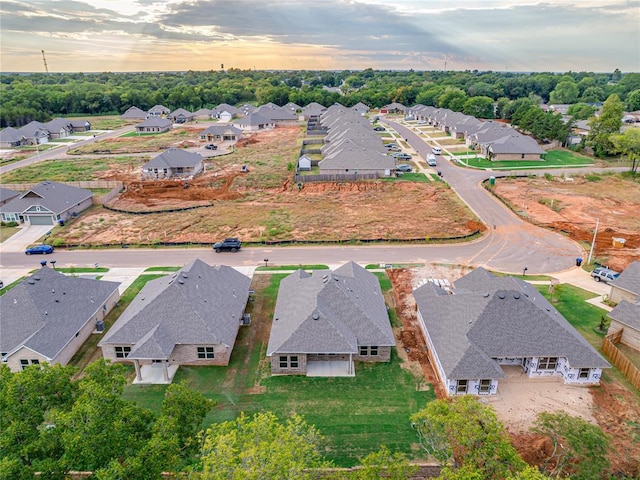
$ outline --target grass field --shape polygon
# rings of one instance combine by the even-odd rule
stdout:
[[[19,231],[19,228],[17,227],[0,226],[0,242],[4,242],[5,241]]]
[[[3,174],[0,183],[27,183],[38,182],[47,180],[60,182],[73,181],[83,181],[96,180],[96,172],[107,171],[111,169],[114,165],[118,165],[122,167],[129,167],[140,166],[148,161],[147,157],[118,156],[107,158],[78,158],[71,160],[51,160],[14,170]]]
[[[491,161],[484,158],[479,158],[459,159],[458,162],[463,162],[472,167],[483,169],[491,169],[495,170],[506,169],[529,168],[538,168],[567,167],[588,165],[592,165],[594,161],[588,157],[568,151],[560,150],[552,150],[546,153],[544,160],[534,161],[521,161],[517,160],[501,161]]]
[[[246,341],[264,314],[272,315],[279,283],[285,274],[273,274],[268,282],[264,275],[264,287],[256,290],[256,304],[263,301],[264,309],[260,312],[251,312],[255,320],[251,327],[241,329],[228,367],[180,367],[173,382],[185,382],[208,397],[217,401],[217,405],[205,418],[204,425],[234,419],[241,411],[250,414],[262,411],[272,411],[281,419],[297,413],[317,427],[327,440],[326,456],[340,466],[351,466],[357,464],[360,458],[384,445],[395,451],[402,451],[414,459],[418,454],[414,447],[418,440],[409,423],[409,416],[435,398],[432,389],[421,391],[422,380],[401,367],[401,362],[394,348],[390,363],[372,364],[356,363],[356,377],[326,378],[310,378],[299,376],[270,376],[269,365],[265,356],[266,338],[254,341]],[[123,398],[136,401],[140,405],[158,411],[167,386],[142,386],[126,385]],[[385,273],[379,272],[382,290],[390,289],[391,285]]]

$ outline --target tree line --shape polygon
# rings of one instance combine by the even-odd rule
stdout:
[[[166,472],[175,477],[205,480],[375,480],[379,479],[406,480],[418,471],[401,452],[393,452],[384,446],[361,459],[360,466],[353,471],[336,470],[323,456],[326,446],[320,431],[296,414],[282,420],[267,411],[249,417],[241,413],[236,419],[211,425],[207,430],[202,430],[203,419],[216,403],[181,383],[168,385],[159,415],[121,398],[126,381],[123,366],[100,360],[89,365],[78,380],[74,368],[43,364],[12,373],[5,364],[0,367],[0,478],[20,480],[33,479],[37,473],[41,479],[65,479],[73,471],[91,472],[91,477],[100,480],[136,479],[158,479]],[[535,432],[546,437],[551,448],[539,467],[527,466],[510,442],[506,431],[493,410],[470,395],[453,399],[435,400],[408,419],[424,452],[442,464],[441,480],[541,480],[553,478],[600,479],[608,467],[609,437],[596,426],[564,413],[542,413],[536,423]]]

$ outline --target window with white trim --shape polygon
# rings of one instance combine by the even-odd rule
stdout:
[[[131,351],[131,347],[129,346],[116,346],[114,347],[116,358],[127,358],[129,355]]]
[[[558,358],[559,357],[540,357],[538,363],[538,370],[555,370],[557,366]]]
[[[589,377],[590,369],[588,368],[581,368],[579,369],[578,378],[581,379],[588,379]]]
[[[199,359],[213,359],[214,357],[214,347],[212,346],[205,346],[201,347],[197,347],[197,355]]]
[[[23,371],[27,366],[32,365],[39,365],[40,363],[38,359],[20,359],[20,365]]]

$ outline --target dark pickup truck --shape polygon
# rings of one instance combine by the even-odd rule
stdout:
[[[215,243],[212,248],[218,253],[224,251],[237,252],[241,247],[241,243],[238,238],[225,238],[223,241]]]

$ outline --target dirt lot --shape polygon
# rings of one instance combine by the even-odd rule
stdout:
[[[209,158],[205,163],[205,172],[189,181],[187,189],[181,180],[140,181],[140,166],[134,167],[114,164],[111,169],[97,173],[98,178],[122,180],[127,190],[108,206],[122,210],[131,211],[161,210],[179,207],[202,206],[207,207],[182,212],[153,215],[131,215],[95,208],[64,228],[54,230],[54,237],[69,243],[85,243],[212,242],[223,236],[239,236],[246,242],[265,240],[300,239],[311,240],[335,239],[337,234],[343,240],[358,238],[433,238],[466,235],[483,228],[471,213],[445,184],[438,182],[377,181],[350,183],[306,183],[302,189],[292,182],[288,164],[295,160],[301,138],[301,130],[295,126],[257,134],[235,147],[233,153]],[[241,173],[242,165],[247,165],[249,173]]]
[[[618,384],[604,382],[598,387],[565,386],[559,379],[525,379],[518,368],[507,369],[507,381],[501,381],[499,396],[488,401],[508,431],[515,446],[528,463],[540,465],[552,447],[549,440],[529,432],[541,411],[565,412],[597,424],[611,436],[612,447],[610,451],[611,473],[633,476],[638,474],[640,466],[640,443],[637,438],[640,421],[640,405],[637,394]],[[397,332],[398,350],[413,371],[422,371],[427,382],[435,386],[438,399],[446,394],[436,381],[436,375],[429,360],[423,335],[417,322],[415,302],[411,293],[421,280],[429,278],[445,279],[452,282],[469,272],[467,268],[433,265],[418,268],[387,270],[394,288],[395,301],[403,327]]]
[[[572,238],[588,247],[592,241],[597,218],[599,225],[594,252],[595,259],[620,271],[635,259],[640,257],[640,181],[616,176],[606,175],[595,181],[589,181],[583,177],[573,177],[572,180],[560,179],[549,180],[542,178],[510,179],[499,179],[496,184],[495,193],[502,197],[512,206],[513,210],[537,224],[565,232]],[[613,248],[613,237],[626,239],[624,248]]]

